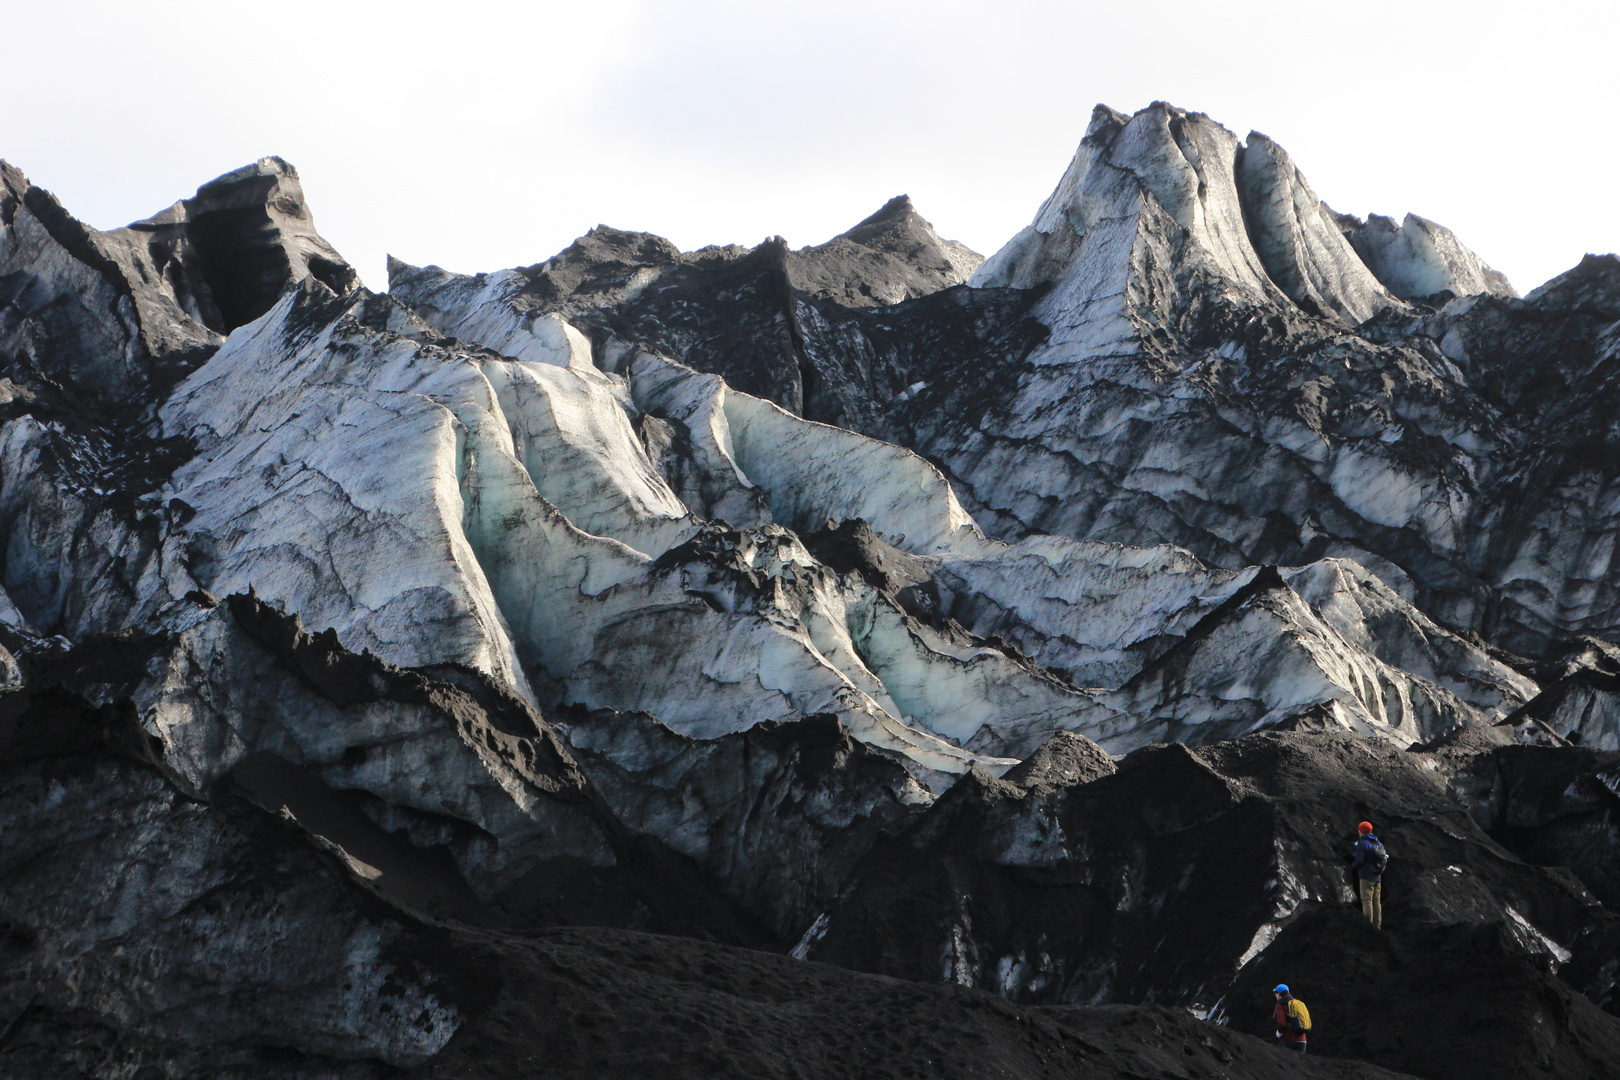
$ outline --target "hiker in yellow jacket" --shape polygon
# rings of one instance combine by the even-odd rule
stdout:
[[[1304,1003],[1293,997],[1287,984],[1280,984],[1274,988],[1274,1016],[1277,1037],[1282,1048],[1302,1054],[1307,1053],[1307,1034],[1311,1026],[1310,1014]]]

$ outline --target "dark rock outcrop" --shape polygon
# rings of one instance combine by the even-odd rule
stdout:
[[[173,283],[182,304],[211,328],[224,334],[264,314],[290,285],[312,277],[339,294],[350,292],[358,283],[358,274],[315,229],[296,170],[280,157],[267,157],[203,184],[192,198],[179,201],[163,212],[110,234],[134,248],[143,243],[158,272]]]
[[[216,179],[154,217],[104,233],[75,220],[48,191],[33,186],[13,165],[0,163],[0,362],[12,383],[94,412],[150,409],[177,381],[211,355],[229,331],[264,314],[286,289],[311,276],[341,294],[359,282],[353,268],[316,232],[294,168],[280,158],[269,157]]]
[[[1386,1067],[1427,1077],[1521,1078],[1540,1074],[1594,1080],[1610,1075],[1620,1047],[1620,1024],[1523,952],[1512,924],[1422,926],[1377,933],[1351,908],[1326,908],[1302,914],[1238,977],[1225,1004],[1233,1029],[1262,1037],[1270,1033],[1270,989],[1283,979],[1309,1005],[1316,1025],[1310,1039],[1313,1054],[1378,1062]],[[1442,1011],[1449,1018],[1439,1026],[1431,1019]],[[1467,1003],[1459,1010],[1452,1003],[1461,998]]]
[[[1545,804],[1510,756],[1501,760],[1500,821],[1476,823],[1417,756],[1371,746],[1351,735],[1259,735],[1195,751],[1175,746],[1142,750],[1111,767],[1079,767],[1053,777],[1057,759],[1097,760],[1078,746],[1052,746],[1000,781],[971,775],[935,804],[906,833],[875,848],[809,953],[813,958],[915,980],[939,978],[1031,1003],[1124,1000],[1182,1004],[1256,1034],[1269,1033],[1269,986],[1286,980],[1309,1002],[1323,1032],[1322,1049],[1431,1077],[1516,1076],[1533,1060],[1563,1063],[1576,1075],[1597,1077],[1613,1058],[1620,1021],[1599,1006],[1615,1009],[1613,950],[1620,937],[1620,916],[1606,909],[1568,872],[1526,866],[1516,855],[1559,866],[1578,862],[1606,892],[1615,837],[1573,819],[1564,833],[1550,830],[1518,808]],[[1386,936],[1365,933],[1347,865],[1356,820],[1373,819],[1392,855],[1384,901]],[[1488,984],[1490,1006],[1451,1027],[1432,1018],[1476,1005],[1447,999],[1457,984]],[[1592,814],[1592,798],[1570,795],[1577,806],[1540,813],[1558,820]],[[1582,768],[1555,752],[1523,747],[1564,772]],[[1570,1023],[1535,1020],[1547,1010]],[[1557,798],[1551,775],[1538,789]]]
[[[965,282],[984,258],[960,243],[939,238],[932,225],[918,213],[908,196],[899,195],[852,228],[824,244],[791,251],[788,256],[788,277],[797,292],[854,308],[886,306],[922,297]]]

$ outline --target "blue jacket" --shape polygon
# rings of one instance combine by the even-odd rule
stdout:
[[[1374,872],[1371,867],[1369,861],[1373,843],[1380,843],[1375,834],[1370,833],[1358,840],[1355,846],[1355,857],[1351,868],[1356,870],[1360,879],[1373,882],[1381,882],[1381,873]]]

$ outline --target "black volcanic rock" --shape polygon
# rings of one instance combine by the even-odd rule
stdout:
[[[1053,736],[1035,752],[1003,775],[1003,781],[1042,795],[1095,780],[1118,771],[1114,761],[1093,742],[1075,734],[1065,732]]]
[[[858,573],[872,587],[886,593],[895,594],[908,587],[926,583],[934,567],[925,560],[907,554],[882,540],[863,519],[829,523],[824,528],[805,534],[802,538],[807,549],[823,564],[841,573]]]
[[[789,280],[796,291],[850,307],[878,307],[916,299],[965,282],[984,258],[958,242],[942,240],[905,195],[899,195],[852,228],[824,244],[792,251],[788,258]]]
[[[0,220],[9,238],[0,251],[0,362],[7,364],[6,377],[23,386],[43,384],[107,408],[142,406],[208,357],[230,330],[263,314],[292,285],[310,276],[343,293],[359,281],[353,269],[315,232],[295,168],[271,156],[215,179],[157,216],[103,233],[74,220],[48,192],[33,186],[16,168],[0,161]]]
[[[1452,788],[1465,798],[1477,823],[1527,862],[1570,868],[1607,907],[1620,913],[1620,866],[1615,857],[1620,835],[1620,752],[1584,748],[1509,744],[1477,754],[1451,778]]]
[[[569,715],[561,726],[572,754],[612,812],[630,831],[651,837],[692,858],[740,908],[753,914],[784,949],[793,943],[847,884],[851,871],[877,841],[904,827],[919,812],[914,799],[907,798],[908,776],[897,763],[852,739],[830,715],[790,724],[767,723],[714,741],[679,737],[653,718],[594,713]]]
[[[910,984],[696,940],[590,929],[520,932],[465,924],[486,922],[462,900],[430,888],[431,859],[374,824],[376,813],[293,766],[250,758],[236,766],[233,785],[203,799],[181,793],[116,730],[134,721],[126,706],[97,711],[82,703],[51,707],[57,744],[45,748],[26,733],[46,719],[41,702],[0,751],[5,821],[0,1007],[7,1031],[0,1058],[8,1076],[43,1080],[64,1074],[259,1077],[505,1077],[543,1062],[548,1075],[619,1076],[655,1069],[676,1076],[740,1070],[759,1076],[911,1075],[920,1060],[949,1075],[1130,1077],[1196,1062],[1235,1078],[1391,1076],[1360,1064],[1296,1062],[1255,1041],[1162,1009],[1026,1009],[958,987]],[[278,623],[276,615],[239,598],[235,604],[282,660],[319,685],[372,666],[397,697],[402,680],[454,707],[457,690],[329,648]],[[124,688],[153,642],[134,642],[55,662],[57,673]],[[616,912],[612,891],[588,897],[596,906],[560,909],[587,927]],[[665,867],[643,901],[678,905],[678,876]],[[75,724],[110,733],[76,741],[61,734]],[[827,762],[811,757],[806,778],[827,775]],[[424,917],[424,905],[454,919],[449,925]]]
[[[1524,995],[1567,1004],[1583,990],[1604,1003],[1613,1002],[1613,954],[1620,922],[1567,872],[1529,867],[1486,835],[1416,756],[1373,746],[1353,736],[1299,733],[1253,736],[1195,751],[1177,746],[1147,748],[1123,759],[1117,771],[1095,767],[1039,782],[1051,770],[1040,754],[1001,781],[970,774],[897,839],[875,847],[809,955],[847,967],[918,980],[938,977],[1029,1003],[1144,1001],[1212,1010],[1253,1034],[1268,1031],[1269,1005],[1254,992],[1260,982],[1300,984],[1332,1050],[1429,1077],[1516,1076],[1519,1033],[1536,1022],[1516,1005]],[[1372,819],[1392,856],[1383,899],[1386,929],[1401,945],[1377,975],[1356,966],[1358,908],[1347,869],[1355,822]],[[1542,1054],[1558,1060],[1612,1061],[1620,1020],[1581,998],[1578,1024],[1558,1031]],[[1513,971],[1494,1007],[1513,1024],[1465,1023],[1456,1038],[1468,1054],[1449,1057],[1442,1013],[1470,1010],[1470,1001],[1441,1002],[1445,986]],[[1382,1016],[1388,1039],[1352,1031],[1373,1022],[1372,1004],[1405,1000],[1400,980],[1427,948],[1452,973],[1434,981],[1414,1016]],[[1511,830],[1513,848],[1563,864],[1574,844],[1561,848],[1522,823]],[[1595,868],[1616,849],[1613,837],[1585,835],[1584,861]],[[1361,995],[1363,1012],[1317,1009],[1316,998]],[[1550,977],[1560,965],[1583,983],[1572,987]],[[1504,1063],[1495,1073],[1470,1072],[1495,1057]],[[1287,941],[1281,960],[1270,951]]]
[[[174,284],[182,305],[212,329],[225,333],[262,315],[293,284],[311,276],[336,292],[345,294],[358,284],[358,274],[315,229],[296,170],[280,157],[267,157],[203,184],[192,198],[179,201],[163,212],[110,234],[134,247],[144,245],[158,272]]]
[[[189,289],[176,290],[146,250],[115,234],[103,234],[75,220],[48,191],[35,187],[13,166],[0,162],[0,223],[6,239],[0,250],[0,361],[7,379],[69,412],[141,411],[152,391],[177,379],[208,356],[222,339],[193,309],[188,311]]]
[[[1262,1037],[1270,1032],[1270,989],[1282,980],[1311,1008],[1314,1026],[1310,1039],[1312,1053],[1371,1061],[1425,1078],[1509,1080],[1540,1074],[1594,1080],[1611,1075],[1620,1046],[1620,1023],[1549,973],[1543,964],[1523,951],[1511,923],[1398,928],[1379,933],[1350,908],[1323,908],[1302,914],[1237,978],[1224,1005],[1233,1029]],[[1452,1005],[1460,998],[1467,1002],[1461,1010]]]
[[[0,845],[0,924],[5,927],[0,948],[0,1071],[17,1078],[130,1075],[374,1078],[421,1062],[438,1050],[485,991],[463,971],[433,961],[444,955],[444,933],[391,909],[355,885],[336,851],[313,842],[288,815],[269,815],[229,793],[204,801],[177,790],[157,769],[87,745],[19,761],[14,741],[0,766],[5,833]],[[93,722],[94,709],[41,701],[34,722]]]
[[[468,943],[499,956],[499,999],[417,1075],[427,1080],[500,1080],[539,1069],[543,1075],[570,1078],[666,1077],[835,1078],[1053,1078],[1083,1076],[1100,1080],[1218,1076],[1231,1080],[1396,1079],[1397,1075],[1362,1062],[1298,1059],[1250,1037],[1207,1025],[1178,1010],[1151,1008],[1025,1008],[956,986],[931,986],[873,977],[766,955],[638,934],[571,930],[548,932],[510,941],[476,936]]]

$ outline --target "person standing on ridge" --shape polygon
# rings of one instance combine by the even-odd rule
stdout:
[[[1357,873],[1359,891],[1363,912],[1376,930],[1381,930],[1381,886],[1382,874],[1388,862],[1387,852],[1375,834],[1371,823],[1364,821],[1358,824],[1360,838],[1356,844],[1352,869]]]
[[[1274,989],[1274,1018],[1279,1047],[1302,1054],[1307,1053],[1307,1034],[1311,1027],[1311,1021],[1309,1011],[1303,1002],[1293,997],[1287,984],[1279,984]]]

